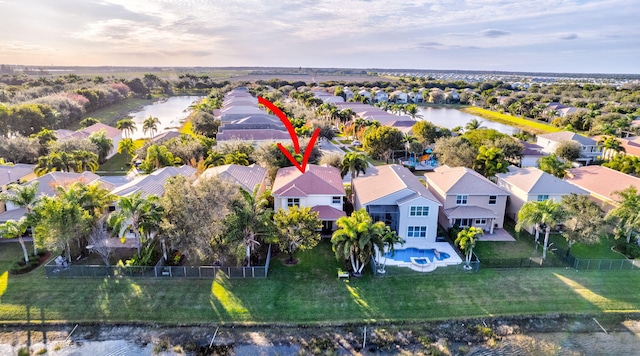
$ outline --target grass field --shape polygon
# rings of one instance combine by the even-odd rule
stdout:
[[[531,132],[535,134],[541,134],[561,131],[561,129],[551,125],[531,120],[524,119],[505,114],[495,112],[481,108],[475,107],[469,107],[467,108],[461,109],[461,111],[493,121],[508,125],[513,126],[525,131]]]
[[[116,154],[99,167],[97,171],[106,172],[106,171],[113,172],[119,172],[126,173],[130,168],[128,164],[130,164],[132,157],[125,153],[116,153]]]
[[[281,262],[282,255],[273,259],[268,279],[232,280],[221,277],[211,280],[109,278],[99,279],[46,279],[41,267],[26,275],[11,276],[6,272],[9,265],[20,253],[18,243],[0,244],[0,322],[43,323],[58,321],[190,323],[290,324],[319,324],[353,322],[434,320],[473,317],[559,313],[611,313],[640,311],[640,293],[630,292],[629,286],[640,284],[640,273],[631,271],[591,272],[566,269],[481,270],[477,273],[417,275],[374,279],[368,273],[361,279],[339,280],[335,274],[339,266],[334,257],[328,241],[324,241],[314,250],[299,254],[299,265],[288,267]]]

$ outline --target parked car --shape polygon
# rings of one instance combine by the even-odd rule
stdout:
[[[362,143],[358,140],[353,140],[351,144],[352,146],[357,147],[361,147],[362,145]]]

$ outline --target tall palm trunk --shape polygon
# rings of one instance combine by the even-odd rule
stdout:
[[[548,242],[550,231],[550,227],[548,224],[545,228],[545,236],[543,245],[543,249],[542,260],[544,261],[546,258],[546,254],[548,246]]]
[[[535,239],[534,252],[537,252],[538,247],[539,235],[540,229],[540,225],[541,224],[537,223],[535,225]]]
[[[18,240],[22,248],[24,256],[25,261],[28,265],[29,261],[28,254],[26,246],[23,239],[22,235],[18,235]]]

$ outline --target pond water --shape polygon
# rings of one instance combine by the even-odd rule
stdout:
[[[494,129],[505,134],[511,135],[519,132],[520,130],[514,127],[487,120],[483,118],[460,111],[456,109],[444,108],[437,108],[427,107],[425,108],[420,108],[420,115],[422,115],[424,120],[430,121],[435,125],[451,129],[457,126],[464,127],[470,121],[474,119],[481,121],[481,126],[487,128]]]
[[[143,107],[140,111],[134,112],[129,114],[137,126],[137,130],[133,133],[132,138],[136,139],[145,137],[149,137],[149,133],[144,134],[142,127],[144,120],[151,116],[158,118],[160,122],[156,134],[174,129],[179,128],[182,120],[186,118],[189,114],[189,106],[203,98],[201,96],[174,96]]]

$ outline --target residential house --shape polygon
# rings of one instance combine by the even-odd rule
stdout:
[[[402,91],[398,90],[392,92],[389,96],[392,101],[396,103],[403,103],[403,104],[408,102],[408,94]]]
[[[111,140],[113,145],[106,157],[107,159],[110,158],[117,153],[119,143],[122,139],[122,131],[116,128],[101,123],[97,123],[82,130],[81,131],[86,133],[90,135],[97,132],[104,131],[107,138]]]
[[[510,193],[506,210],[506,216],[517,222],[517,216],[519,211],[526,202],[552,200],[558,202],[565,196],[573,193],[583,195],[588,193],[587,191],[534,167],[520,168],[513,166],[509,166],[509,172],[496,175],[498,186]],[[532,227],[529,232],[532,233]]]
[[[370,100],[372,99],[371,94],[370,92],[364,89],[363,89],[359,91],[358,94],[359,95],[366,98]]]
[[[339,218],[346,215],[342,208],[346,196],[340,172],[337,168],[327,165],[321,166],[308,164],[304,174],[296,167],[288,167],[279,169],[273,182],[272,193],[274,200],[274,210],[285,209],[290,206],[311,207],[313,211],[318,212],[323,224],[323,232],[328,233],[335,230],[335,221]]]
[[[557,132],[538,135],[536,144],[542,148],[542,152],[549,154],[555,153],[556,149],[561,142],[566,141],[571,141],[579,143],[581,145],[580,156],[577,161],[582,162],[588,165],[589,164],[602,154],[602,150],[595,140],[578,134],[573,132],[565,131]]]
[[[260,195],[266,190],[268,184],[267,173],[266,169],[258,165],[254,164],[247,166],[232,164],[228,164],[214,167],[211,167],[204,171],[198,179],[200,179],[212,176],[217,176],[226,181],[228,181],[239,186],[247,192],[253,193],[257,186],[258,187],[257,194]]]
[[[413,91],[408,93],[408,101],[409,101],[413,103],[419,103],[423,102],[423,98],[421,93]]]
[[[539,165],[538,160],[544,156],[542,152],[542,147],[535,144],[520,140],[520,142],[524,147],[521,153],[520,163],[520,167],[524,168],[527,167],[538,167]]]
[[[481,228],[485,231],[493,234],[495,228],[503,228],[505,211],[509,193],[475,171],[465,167],[449,167],[445,165],[436,168],[431,172],[425,173],[427,187],[437,198],[444,207],[439,215],[439,223],[446,228],[475,226]]]
[[[441,204],[433,194],[421,183],[419,179],[404,166],[394,164],[367,168],[367,175],[357,177],[353,180],[354,206],[356,210],[365,208],[374,221],[382,221],[400,236],[404,238],[419,238],[431,242],[436,242],[438,223],[438,214]]]
[[[194,176],[196,172],[196,169],[187,165],[182,165],[184,166],[164,167],[159,169],[147,175],[141,175],[136,177],[130,181],[112,190],[112,194],[120,197],[132,195],[139,192],[143,198],[151,194],[161,196],[165,193],[165,183],[169,178],[181,175],[188,178]]]
[[[114,185],[104,180],[99,176],[91,172],[73,173],[75,172],[56,172],[48,173],[40,177],[34,179],[24,184],[28,185],[38,183],[38,188],[36,192],[36,197],[49,196],[54,196],[58,194],[57,187],[67,187],[74,183],[78,182],[86,184],[98,184],[102,187],[108,190],[112,190]],[[18,220],[26,213],[26,209],[15,206],[8,202],[5,205],[6,211],[0,215],[0,223],[9,220]]]
[[[374,96],[373,98],[374,102],[385,102],[389,100],[389,98],[388,94],[384,91],[380,89],[374,92]]]
[[[620,197],[614,194],[629,187],[635,187],[640,193],[640,179],[611,169],[606,167],[593,165],[594,166],[584,166],[567,170],[565,178],[566,181],[589,192],[590,196],[594,201],[598,202],[605,211],[609,211],[618,205]]]
[[[0,192],[6,191],[8,185],[14,183],[22,183],[30,181],[38,177],[34,172],[35,165],[25,164],[16,164],[14,165],[0,165]],[[7,209],[4,202],[0,201],[0,213],[4,213]]]

